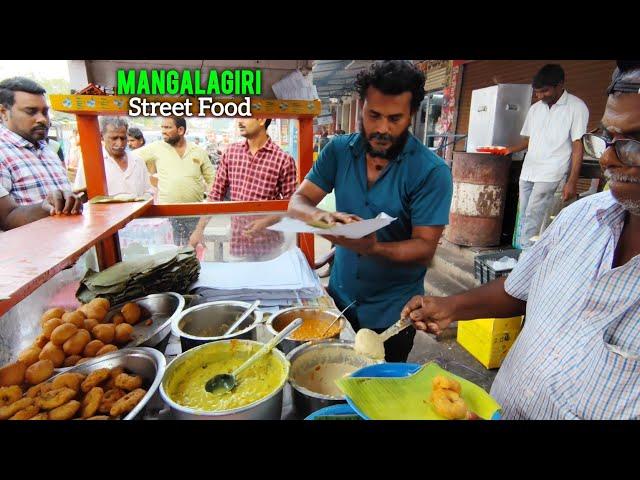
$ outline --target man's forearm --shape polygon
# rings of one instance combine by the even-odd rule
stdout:
[[[295,193],[290,199],[287,213],[292,217],[306,222],[310,221],[313,214],[320,210],[313,203],[308,197],[299,193]]]
[[[426,267],[434,256],[437,245],[432,245],[428,242],[420,238],[413,238],[408,240],[395,242],[377,242],[371,255],[378,256],[399,263],[416,263]]]
[[[198,234],[203,234],[205,229],[209,222],[209,217],[201,217],[194,231],[200,233]]]
[[[15,207],[6,217],[1,228],[4,230],[8,230],[19,227],[49,216],[49,214],[44,210],[40,204],[36,204],[32,205]]]
[[[572,151],[571,160],[571,170],[569,175],[568,182],[575,183],[579,180],[582,161],[583,159],[583,154],[582,150],[578,151]]]
[[[456,304],[455,311],[455,316],[457,320],[467,320],[481,318],[506,318],[525,314],[526,308],[526,302],[511,296],[504,290],[505,277],[501,277],[489,283],[461,294],[450,297]]]
[[[521,143],[517,144],[512,147],[510,147],[511,153],[514,153],[522,151],[528,148],[529,139],[527,136]]]

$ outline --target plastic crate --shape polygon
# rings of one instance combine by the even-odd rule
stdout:
[[[510,270],[496,271],[485,262],[490,261],[494,261],[506,256],[513,258],[518,259],[521,253],[521,249],[508,249],[498,252],[476,255],[474,261],[474,269],[475,277],[482,285],[499,277],[506,276],[512,271]]]

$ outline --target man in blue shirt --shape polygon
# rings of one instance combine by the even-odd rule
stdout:
[[[313,168],[289,202],[289,214],[304,221],[321,221],[333,224],[373,218],[382,212],[398,219],[385,228],[361,239],[325,236],[337,246],[328,290],[340,309],[355,300],[356,304],[345,313],[356,331],[362,326],[380,333],[398,320],[403,306],[412,296],[424,291],[424,278],[427,266],[434,254],[441,234],[448,221],[452,192],[452,178],[447,165],[409,133],[411,119],[424,97],[424,75],[411,64],[403,61],[378,62],[359,74],[355,83],[361,102],[360,133],[335,137],[321,152]],[[406,361],[413,344],[415,329],[407,329],[385,343],[386,361]],[[315,206],[334,189],[337,213],[320,210]]]

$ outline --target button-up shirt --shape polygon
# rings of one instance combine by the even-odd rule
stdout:
[[[209,195],[209,201],[222,201],[228,188],[231,201],[249,201],[287,199],[291,197],[297,187],[295,162],[292,156],[285,152],[269,138],[267,142],[252,156],[247,141],[237,143],[230,145],[221,158],[216,173],[216,180]]]
[[[541,100],[530,106],[520,135],[529,137],[529,143],[520,178],[525,181],[536,182],[553,182],[560,181],[569,170],[572,148],[572,142],[581,139],[586,130],[589,114],[588,109],[583,101],[565,90],[556,103],[550,107]]]
[[[38,203],[45,199],[48,193],[54,190],[71,190],[64,165],[60,158],[47,145],[46,141],[41,141],[37,146],[0,124],[0,182],[5,190],[10,194],[18,205],[26,205]]]
[[[181,203],[202,202],[214,179],[215,175],[214,169],[205,150],[191,142],[187,142],[186,150],[181,158],[175,147],[164,141],[157,141],[138,149],[134,152],[145,161],[150,170],[157,170],[158,180],[158,195],[159,203]]]
[[[378,242],[395,242],[409,240],[414,226],[442,226],[448,224],[452,192],[451,172],[445,162],[410,135],[402,151],[398,157],[390,161],[374,184],[368,188],[365,148],[364,141],[359,133],[335,137],[321,152],[311,171],[306,178],[327,193],[335,189],[336,207],[338,211],[354,214],[364,219],[371,219],[383,212],[398,219],[376,233]],[[329,284],[331,294],[338,297],[338,303],[346,305],[356,299],[356,315],[361,326],[369,328],[385,328],[397,321],[402,308],[412,296],[424,294],[425,265],[400,263],[376,256],[362,256],[351,250],[337,246]]]
[[[107,195],[114,195],[125,193],[141,196],[145,194],[153,194],[153,190],[149,178],[149,172],[144,162],[133,152],[126,152],[127,160],[127,166],[124,171],[114,159],[103,148],[103,154],[106,178],[107,182]],[[86,187],[86,182],[84,172],[84,166],[81,162],[79,166],[74,183],[74,190],[82,189]]]
[[[492,386],[491,393],[502,406],[505,419],[640,419],[640,254],[623,265],[612,268],[615,250],[624,225],[625,212],[608,191],[587,197],[564,209],[545,232],[538,243],[523,255],[505,283],[505,290],[509,295],[527,302],[526,318],[523,329],[505,360]]]
[[[223,201],[228,190],[231,201],[248,201],[289,199],[296,190],[297,180],[295,160],[268,137],[267,141],[255,154],[251,154],[247,140],[230,145],[221,158],[216,173],[216,179],[209,196],[209,201]],[[235,256],[259,258],[277,251],[284,242],[283,233],[269,230],[263,230],[250,237],[244,234],[245,230],[255,221],[265,216],[233,216],[232,221],[232,237],[230,247],[230,253]]]

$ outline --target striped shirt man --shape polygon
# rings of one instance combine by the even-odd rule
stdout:
[[[18,205],[28,205],[38,203],[45,199],[49,192],[55,190],[71,190],[64,164],[57,155],[47,145],[46,141],[41,141],[37,146],[0,124],[0,184],[13,198]]]
[[[525,253],[505,283],[504,289],[509,295],[527,302],[526,321],[523,329],[504,362],[492,386],[491,394],[502,405],[504,418],[511,419],[640,419],[640,255],[623,265],[612,268],[616,246],[621,235],[626,213],[608,191],[585,198],[563,210],[535,246]]]

